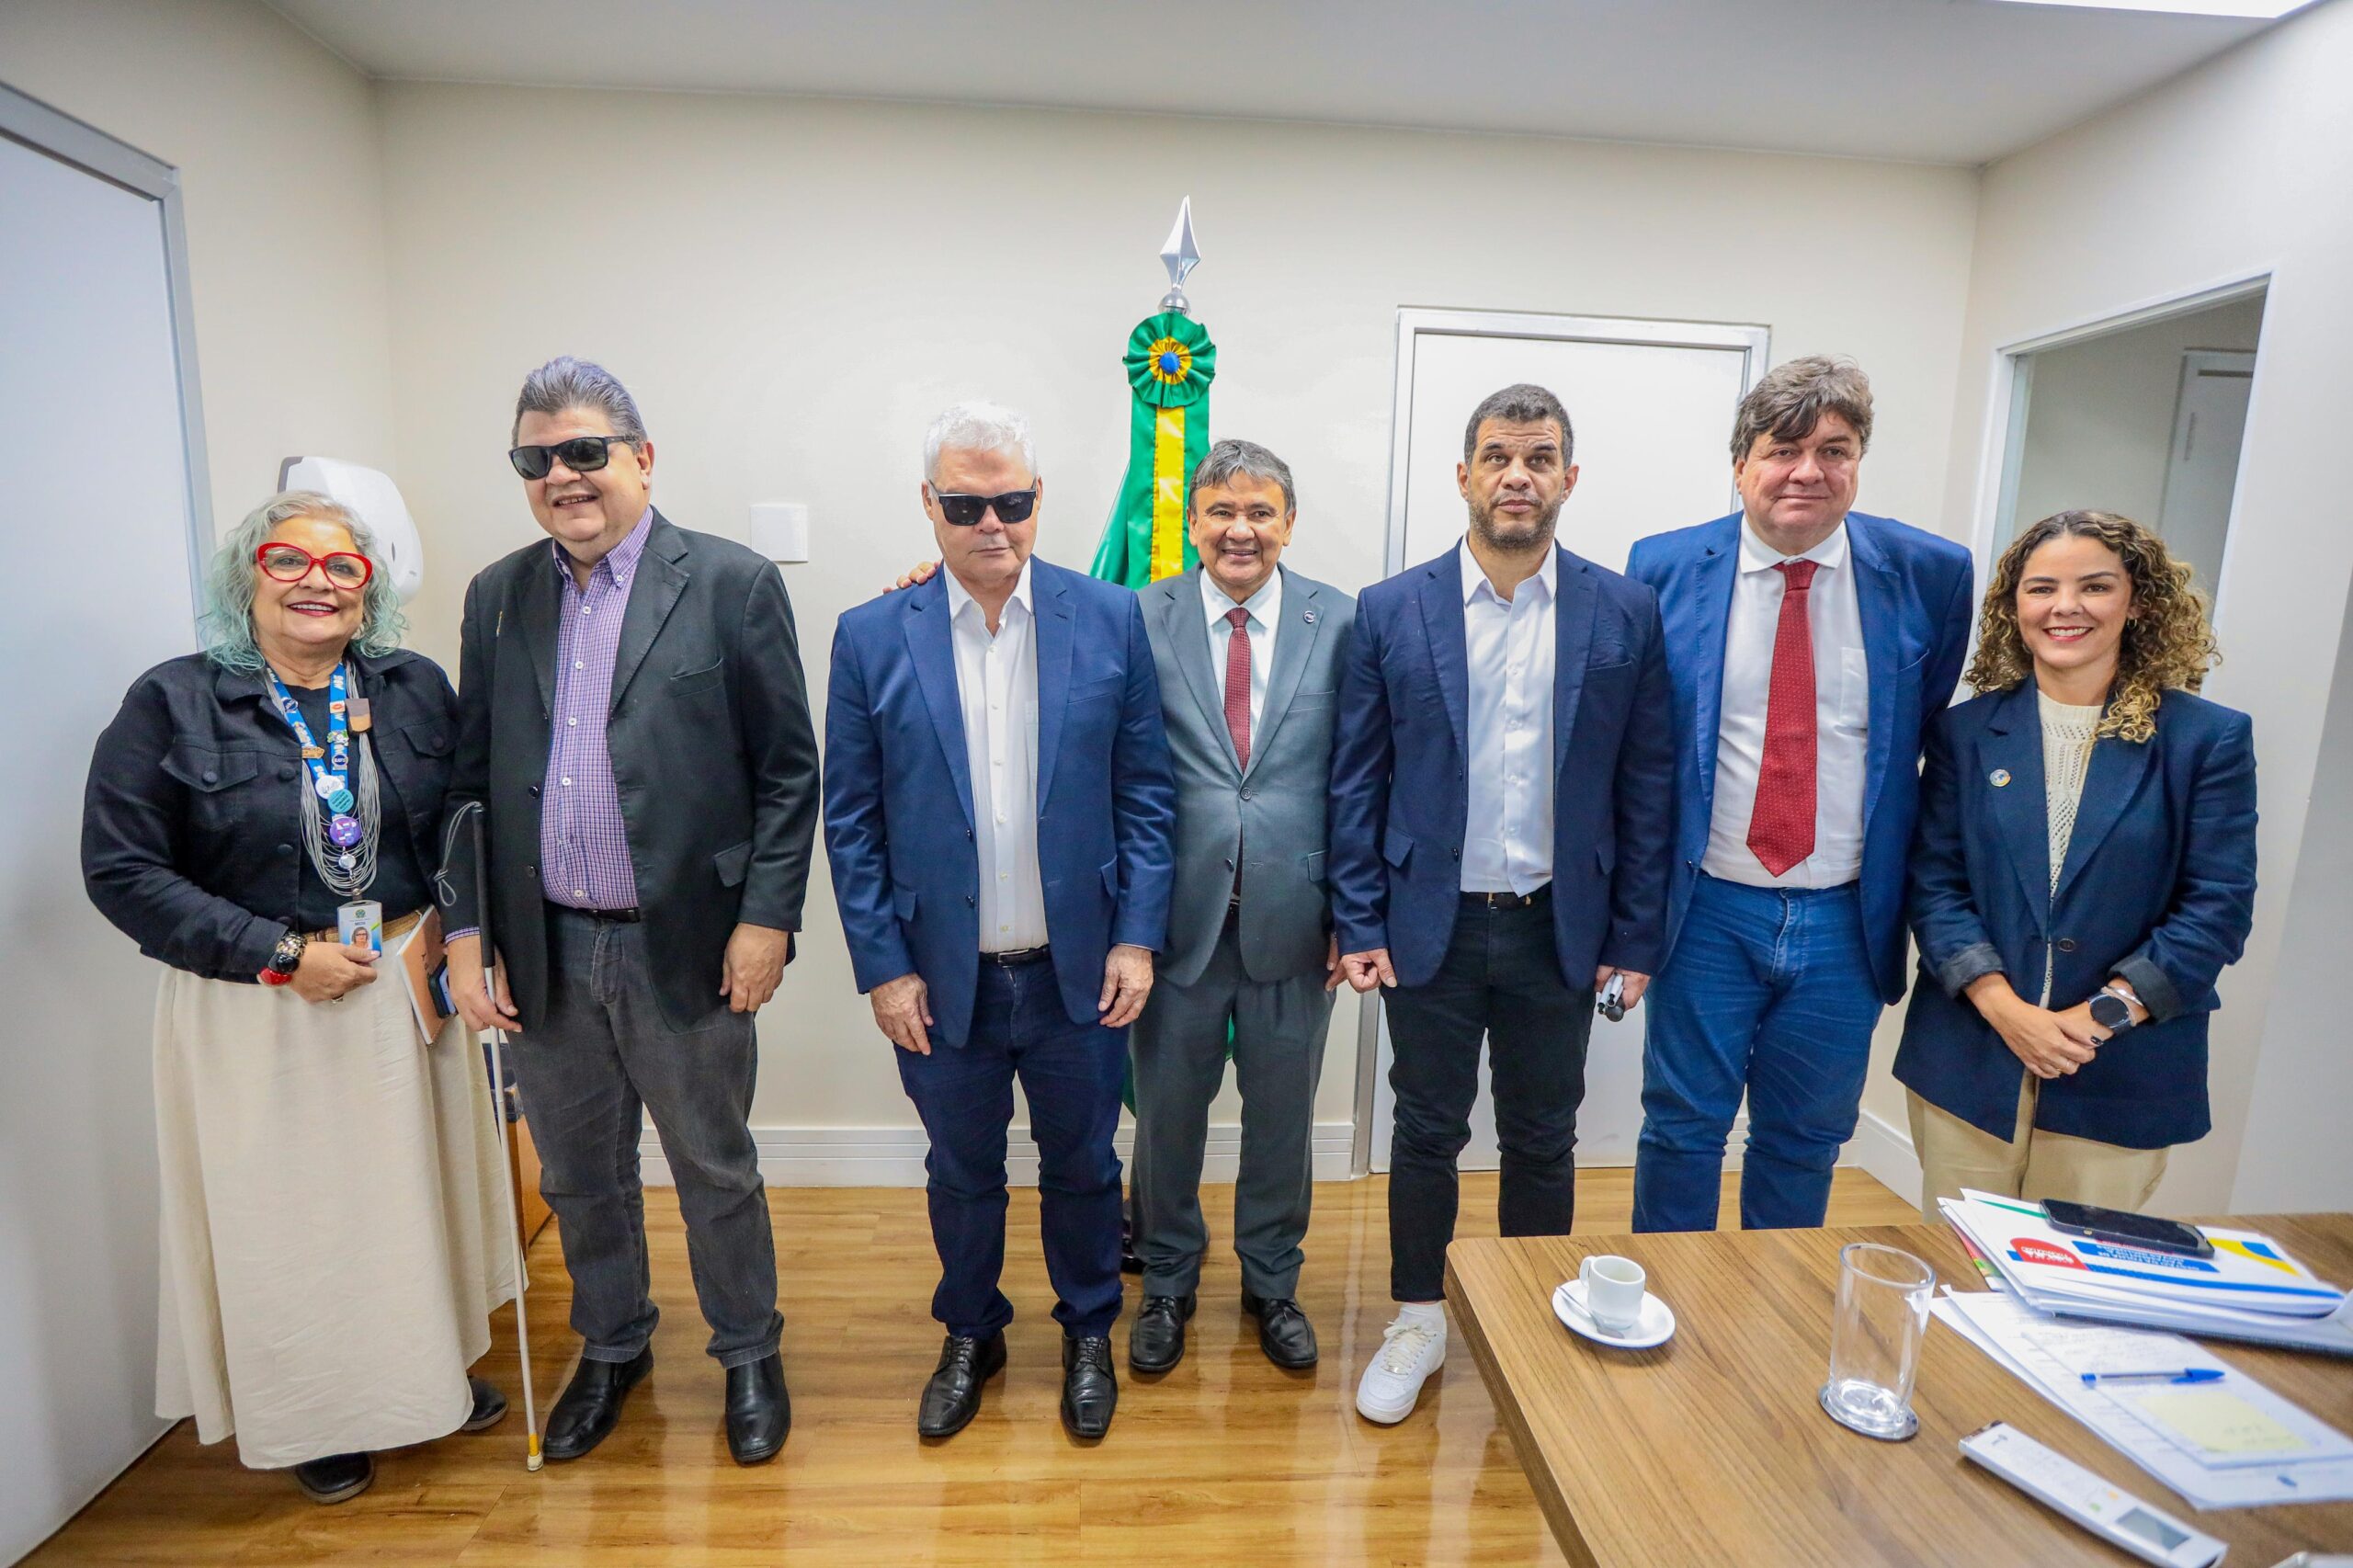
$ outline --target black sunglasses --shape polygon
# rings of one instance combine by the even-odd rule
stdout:
[[[525,479],[534,481],[545,478],[557,460],[576,472],[593,472],[608,465],[610,444],[632,445],[629,438],[613,436],[579,436],[551,445],[518,446],[507,453],[517,472]]]
[[[960,527],[975,527],[987,510],[994,508],[1001,523],[1013,526],[1029,518],[1038,499],[1038,490],[1034,484],[1031,488],[1008,492],[992,496],[933,492],[943,516],[949,524]]]

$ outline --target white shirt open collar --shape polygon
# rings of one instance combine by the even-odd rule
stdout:
[[[1494,588],[1472,551],[1466,535],[1459,547],[1464,604],[1468,605],[1483,588],[1499,603],[1508,603]],[[1523,589],[1530,584],[1540,585],[1542,597],[1550,600],[1555,595],[1559,547],[1548,545],[1539,572],[1519,585]]]
[[[961,618],[970,608],[978,613],[977,601],[952,572],[942,567],[952,619]],[[1034,619],[1031,575],[1032,561],[1026,559],[1007,606],[1018,604],[1026,619]]]

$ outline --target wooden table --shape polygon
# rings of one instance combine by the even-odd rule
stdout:
[[[1998,1418],[2230,1545],[2228,1568],[2268,1568],[2297,1550],[2353,1551],[2353,1503],[2200,1512],[1942,1324],[1929,1324],[1915,1395],[1920,1432],[1906,1443],[1876,1442],[1833,1423],[1816,1402],[1826,1369],[1840,1247],[1852,1241],[1881,1242],[1928,1259],[1943,1280],[1973,1289],[1979,1279],[1947,1226],[1906,1226],[1778,1232],[1460,1241],[1449,1250],[1446,1292],[1563,1554],[1581,1568],[1786,1563],[1840,1568],[1874,1564],[2117,1564],[2135,1562],[1960,1457],[1958,1439]],[[1636,1259],[1679,1319],[1675,1338],[1647,1352],[1608,1350],[1571,1333],[1552,1313],[1550,1293],[1588,1256],[1608,1252]],[[2208,1343],[2215,1351],[2334,1426],[2353,1432],[2353,1360]],[[2235,1217],[2227,1222],[2272,1233],[2321,1278],[2353,1282],[2353,1215]]]

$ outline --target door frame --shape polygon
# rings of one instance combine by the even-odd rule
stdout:
[[[1755,324],[1715,323],[1407,306],[1397,312],[1389,486],[1386,502],[1384,576],[1404,569],[1406,490],[1410,460],[1412,398],[1418,345],[1424,335],[1519,338],[1644,347],[1693,347],[1740,352],[1744,357],[1742,392],[1752,391],[1768,369],[1770,327]],[[1353,1176],[1370,1174],[1373,1141],[1381,1012],[1378,992],[1358,995],[1357,1070],[1350,1168]],[[1728,477],[1727,495],[1737,496]]]

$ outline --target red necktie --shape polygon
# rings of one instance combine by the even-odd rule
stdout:
[[[1240,765],[1246,769],[1250,756],[1252,656],[1246,630],[1249,615],[1246,609],[1235,607],[1224,616],[1233,630],[1230,634],[1224,687],[1224,717]]]
[[[1786,580],[1776,631],[1763,755],[1746,843],[1770,875],[1779,876],[1812,854],[1815,839],[1817,721],[1815,677],[1808,612],[1808,594],[1818,562],[1802,559],[1775,564]]]

